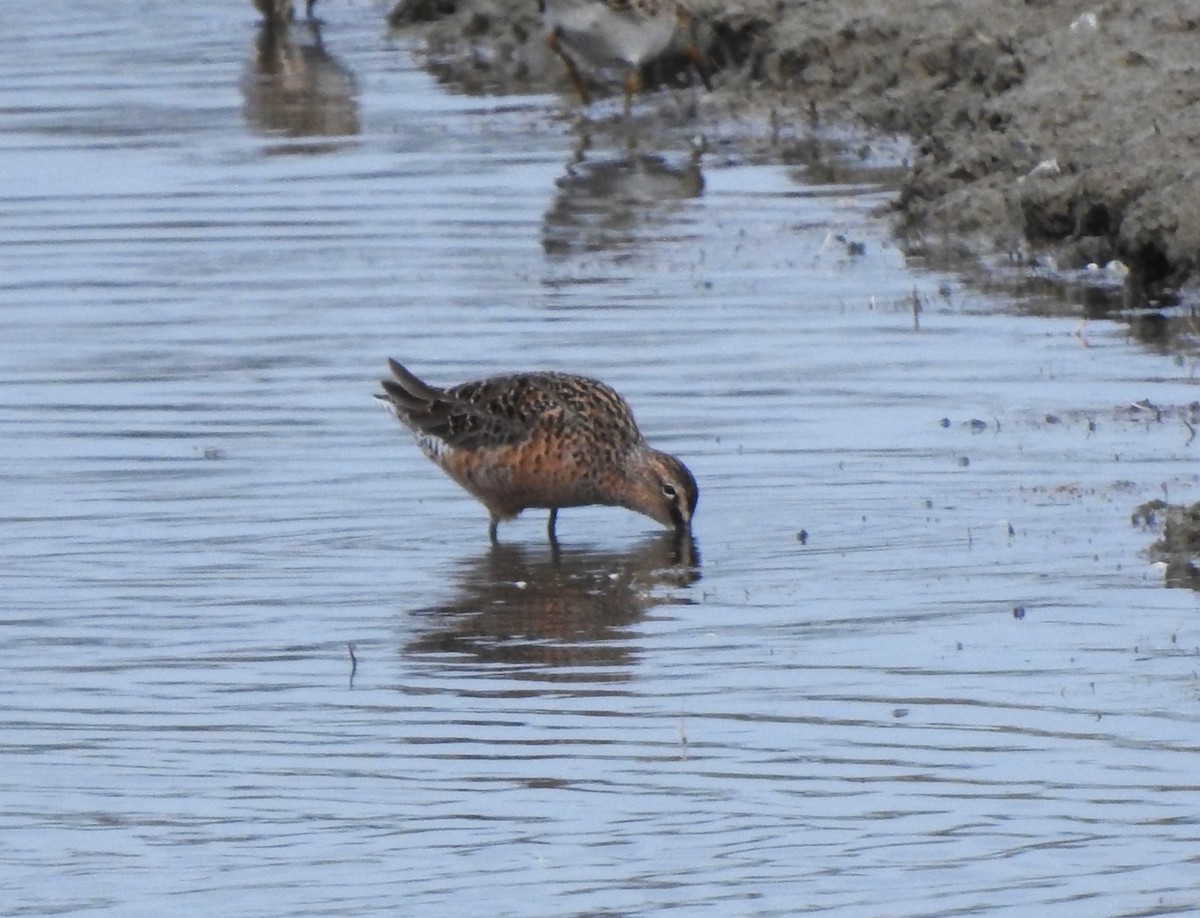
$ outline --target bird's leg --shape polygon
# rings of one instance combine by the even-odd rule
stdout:
[[[709,75],[711,68],[711,64],[705,55],[693,44],[689,43],[685,50],[685,53],[702,83],[706,91],[712,92],[712,86]]]
[[[497,530],[499,519],[493,515],[490,519],[488,532],[490,541],[492,545],[498,545],[498,539]]]
[[[686,43],[684,52],[695,70],[706,90],[711,92],[712,88],[709,76],[712,66],[709,60],[696,44],[697,26],[695,16],[681,6],[677,6],[677,15],[679,24],[684,30]]]
[[[591,95],[582,76],[574,62],[563,48],[557,32],[552,32],[547,38],[547,42],[550,47],[563,61],[572,82],[581,99],[583,105],[589,105],[591,101]]]
[[[314,18],[313,13],[313,9],[317,0],[306,0],[306,18],[311,21]]]
[[[624,86],[625,92],[625,102],[624,109],[627,116],[630,111],[633,96],[637,94],[640,90],[642,83],[641,71],[639,67],[633,67],[627,75]]]
[[[556,567],[561,559],[561,547],[556,534],[556,521],[558,508],[551,508],[548,520],[547,532],[548,536],[552,562]]]

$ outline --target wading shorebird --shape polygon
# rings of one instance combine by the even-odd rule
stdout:
[[[453,479],[486,506],[490,514],[489,539],[497,542],[497,525],[528,508],[549,509],[548,534],[553,543],[558,509],[589,505],[619,506],[637,511],[680,533],[688,533],[699,493],[691,472],[675,457],[650,447],[638,428],[628,403],[613,388],[593,379],[556,372],[535,372],[496,376],[443,389],[426,384],[394,360],[387,361],[393,377],[380,381],[384,391],[376,396],[400,422],[412,430],[422,451]]]
[[[585,105],[591,102],[591,94],[575,59],[576,55],[595,68],[622,67],[625,71],[625,105],[628,110],[632,98],[641,88],[643,67],[670,51],[679,50],[688,57],[707,90],[711,90],[708,74],[709,64],[695,42],[695,19],[690,10],[676,0],[538,0],[548,33],[547,40],[551,48],[563,61],[572,82]]]

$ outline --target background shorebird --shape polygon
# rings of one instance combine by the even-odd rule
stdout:
[[[513,518],[526,508],[549,508],[548,534],[553,542],[558,508],[591,505],[620,506],[640,512],[681,533],[688,533],[698,497],[697,485],[689,470],[675,457],[651,448],[639,431],[628,403],[611,387],[592,379],[552,371],[496,376],[443,389],[427,385],[394,360],[388,360],[392,378],[382,380],[383,393],[375,395],[405,425],[413,431],[423,452],[487,507],[490,515],[489,538],[496,543],[498,522]]]
[[[711,89],[708,77],[709,64],[695,43],[695,17],[688,8],[675,0],[539,0],[539,5],[548,33],[547,40],[552,49],[563,61],[570,77],[584,104],[590,103],[591,93],[576,60],[576,56],[594,68],[621,68],[625,71],[624,87],[626,109],[641,87],[643,67],[671,51],[681,51],[692,63],[706,89]]]

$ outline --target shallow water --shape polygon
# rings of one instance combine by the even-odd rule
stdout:
[[[1198,397],[1192,367],[1138,346],[1115,324],[1030,315],[1028,305],[906,262],[873,214],[889,193],[868,171],[825,185],[814,170],[719,145],[696,149],[696,125],[640,121],[636,147],[604,112],[586,138],[561,98],[464,98],[436,85],[370,7],[328,2],[322,52],[301,27],[287,48],[260,42],[251,8],[55,3],[6,10],[0,37],[0,310],[2,502],[0,593],[0,891],[10,914],[215,912],[254,916],[365,914],[687,914],[1129,915],[1198,909],[1200,631],[1194,593],[1169,589],[1141,552],[1155,536],[1130,525],[1132,508],[1150,498],[1195,499],[1197,481],[1185,407]],[[429,464],[370,397],[389,354],[438,384],[504,369],[563,368],[605,378],[630,398],[650,439],[687,460],[701,484],[694,559],[645,519],[600,507],[562,512],[555,559],[538,513],[501,527],[502,547],[488,549],[485,512]]]

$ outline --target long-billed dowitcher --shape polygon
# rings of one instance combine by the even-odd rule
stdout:
[[[587,83],[574,60],[576,55],[595,68],[623,67],[626,108],[641,86],[643,67],[672,50],[682,51],[691,61],[707,90],[711,88],[708,78],[708,63],[696,45],[694,14],[678,0],[538,0],[546,26],[550,48],[563,60],[570,78],[585,105],[592,99]]]
[[[699,495],[694,477],[679,459],[650,447],[638,428],[628,403],[613,388],[593,379],[556,372],[535,372],[496,376],[443,389],[426,384],[394,360],[387,361],[393,378],[382,380],[383,393],[375,395],[416,437],[420,449],[453,479],[483,503],[490,513],[489,538],[495,543],[499,521],[511,519],[527,508],[549,509],[548,534],[553,542],[558,509],[588,505],[620,506],[640,512],[682,533],[688,532]]]

